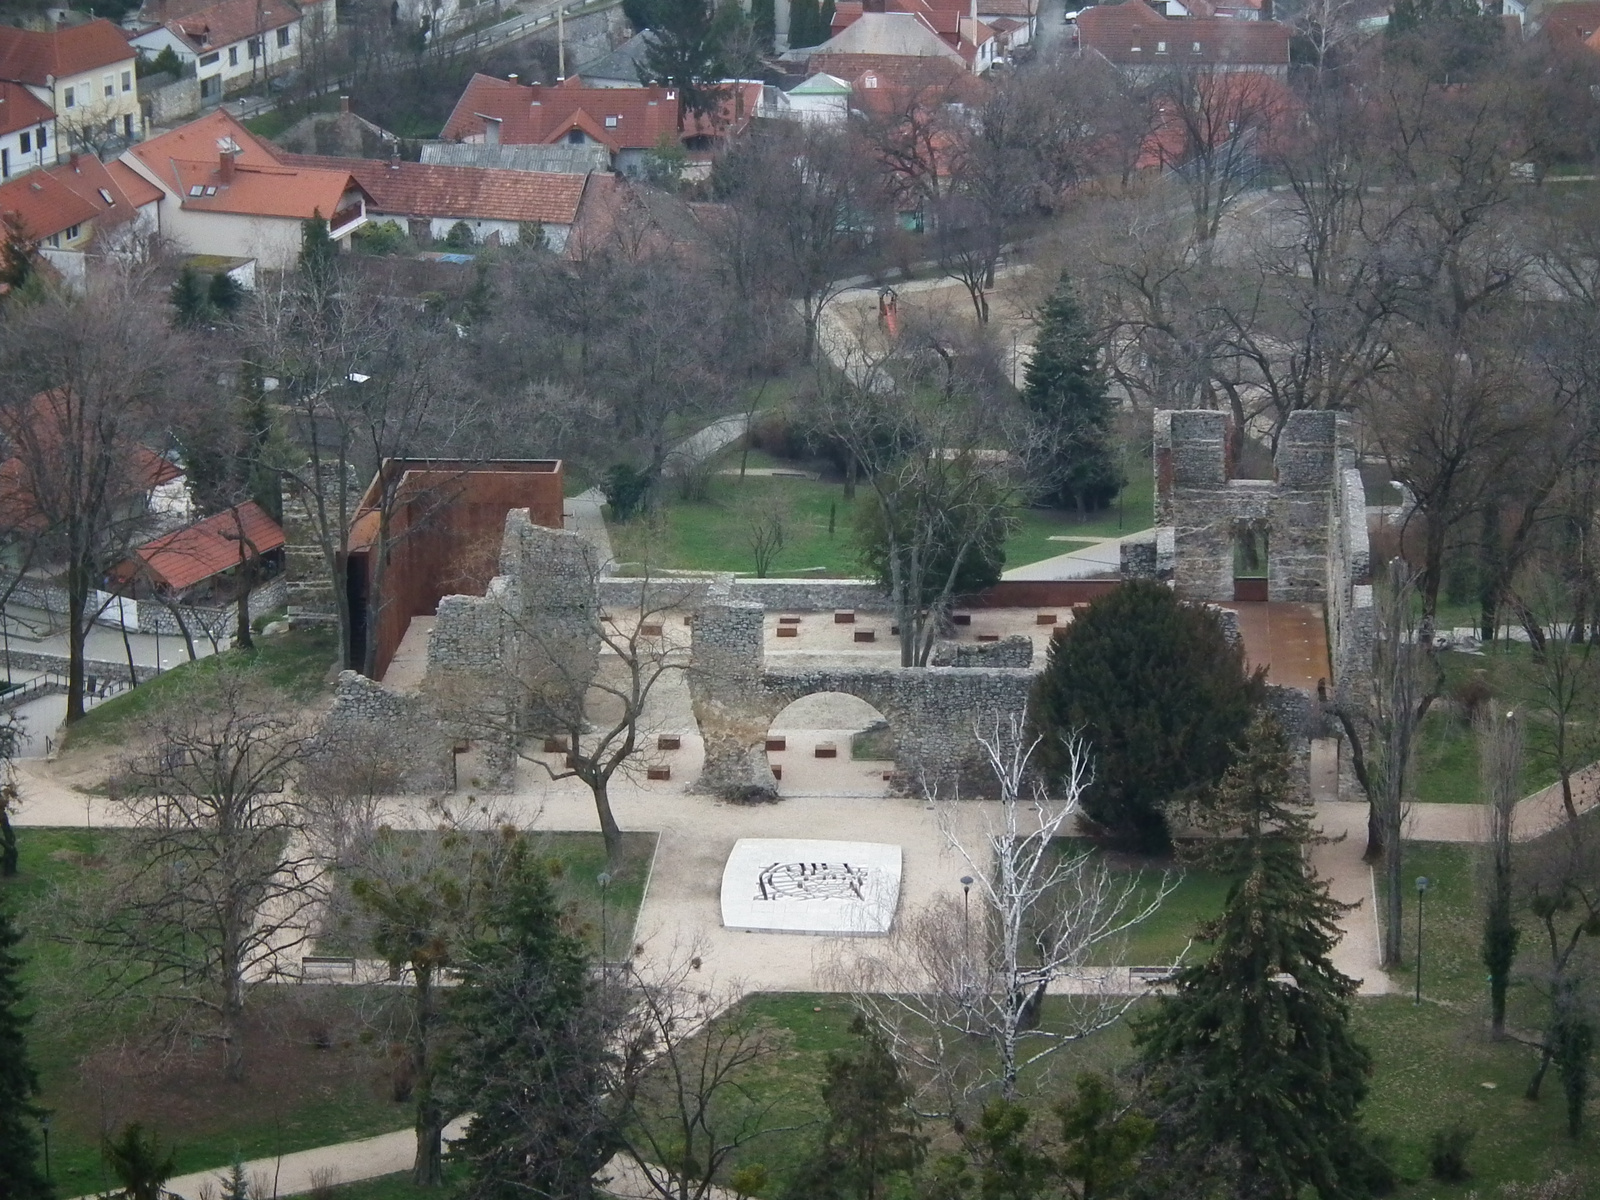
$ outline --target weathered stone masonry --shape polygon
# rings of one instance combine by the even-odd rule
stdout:
[[[966,778],[982,781],[973,721],[1020,714],[1025,708],[1035,672],[1025,667],[885,667],[791,671],[767,668],[764,652],[764,608],[733,599],[733,588],[715,589],[694,615],[689,685],[705,747],[705,762],[696,790],[737,799],[776,795],[777,786],[766,759],[763,742],[773,719],[795,699],[825,691],[854,695],[875,707],[889,721],[897,767],[907,786],[945,788]]]

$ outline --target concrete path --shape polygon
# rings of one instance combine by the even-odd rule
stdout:
[[[408,1129],[364,1139],[288,1154],[275,1158],[252,1160],[244,1164],[246,1177],[253,1182],[252,1197],[288,1196],[304,1193],[326,1182],[350,1183],[409,1170],[415,1153],[415,1133]],[[221,1195],[221,1183],[229,1167],[177,1177],[168,1183],[167,1190],[185,1200],[202,1200],[202,1194]],[[460,1137],[465,1128],[465,1119],[447,1126],[446,1138]]]
[[[679,442],[668,454],[669,464],[693,464],[701,462],[713,456],[742,437],[747,429],[747,414],[737,413],[717,419],[696,433]]]
[[[594,547],[600,575],[609,575],[615,570],[616,562],[602,510],[607,499],[601,488],[593,487],[564,501],[563,525],[567,531],[579,533]]]
[[[1118,574],[1121,564],[1120,548],[1122,537],[1103,539],[1056,556],[1003,571],[1002,579],[1008,581],[1059,581]]]

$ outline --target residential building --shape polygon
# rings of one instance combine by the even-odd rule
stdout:
[[[977,0],[977,19],[1004,38],[1007,52],[1014,50],[1031,43],[1037,31],[1039,0]]]
[[[852,90],[850,82],[818,70],[802,82],[786,92],[772,86],[765,87],[760,115],[771,118],[795,120],[808,123],[843,124],[848,120]]]
[[[473,76],[442,130],[443,140],[502,145],[544,144],[601,145],[609,152],[614,168],[632,176],[642,173],[648,156],[664,142],[680,144],[706,170],[715,144],[742,131],[759,110],[763,86],[758,81],[728,81],[720,110],[709,115],[687,115],[680,129],[680,100],[675,87],[590,87],[577,75],[553,86],[531,85],[481,74]]]
[[[1535,35],[1541,35],[1556,44],[1567,45],[1586,42],[1600,30],[1600,0],[1567,0],[1567,2],[1547,5],[1540,13],[1535,28]]]
[[[23,85],[56,114],[56,131],[79,149],[101,150],[116,139],[133,140],[141,129],[135,54],[118,26],[100,17],[75,26],[60,25],[44,32],[0,26],[0,79]]]
[[[549,145],[510,145],[451,142],[424,142],[421,147],[421,162],[446,165],[488,167],[524,171],[585,174],[611,170],[611,153],[599,143],[575,146],[564,143]]]
[[[110,572],[119,594],[143,598],[154,597],[186,604],[220,604],[235,601],[241,590],[250,588],[282,572],[285,536],[279,524],[255,501],[249,501],[138,545],[129,557]]]
[[[211,4],[169,16],[134,35],[130,42],[145,58],[153,58],[168,48],[184,63],[194,65],[203,101],[214,101],[287,71],[299,62],[306,39],[319,36],[331,15],[323,3],[298,5],[288,0],[219,0]]]
[[[1220,17],[1167,18],[1141,0],[1126,0],[1121,5],[1086,8],[1076,17],[1081,54],[1096,54],[1131,75],[1148,78],[1176,71],[1230,72],[1249,71],[1284,79],[1288,73],[1291,28],[1274,20],[1246,21]]]
[[[903,54],[916,50],[895,47],[903,39],[923,40],[905,21],[895,22],[892,18],[911,18],[960,56],[974,73],[982,73],[991,66],[1004,43],[997,39],[995,31],[977,15],[977,4],[950,0],[838,0],[831,28],[833,36],[813,52]]]
[[[57,161],[57,143],[54,112],[23,84],[0,80],[0,181],[38,168],[51,165]]]
[[[168,133],[136,145],[121,160],[163,192],[158,211],[160,232],[185,252],[256,259],[265,269],[291,269],[300,254],[304,221],[319,215],[328,222],[330,236],[345,247],[352,232],[366,223],[367,195],[348,171],[286,165],[271,146],[252,135],[225,111],[218,110]]]
[[[443,240],[459,222],[468,226],[477,244],[516,245],[524,235],[538,228],[550,250],[563,252],[580,206],[587,175],[571,173],[551,173],[350,158],[280,154],[280,160],[289,165],[348,172],[368,195],[367,212],[369,223],[395,222],[419,240]]]
[[[121,163],[103,163],[89,154],[72,154],[68,159],[0,183],[0,214],[16,218],[41,255],[70,285],[81,288],[88,274],[87,250],[115,253],[124,237],[154,232],[157,227],[156,209],[161,192]]]

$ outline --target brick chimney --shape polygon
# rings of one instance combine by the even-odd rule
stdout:
[[[222,149],[219,154],[219,184],[228,185],[234,181],[235,169],[235,158],[238,152],[236,149]]]
[[[1264,21],[1274,20],[1274,5],[1273,0],[1260,0],[1259,18]]]
[[[351,112],[350,101],[350,97],[346,95],[339,96],[340,114],[348,114]]]
[[[885,0],[862,0],[862,11],[865,13],[869,12],[874,13],[883,13],[886,11]]]

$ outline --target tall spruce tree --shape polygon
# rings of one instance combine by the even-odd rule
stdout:
[[[1025,373],[1022,401],[1045,424],[1054,452],[1053,499],[1058,505],[1075,507],[1081,512],[1105,508],[1116,496],[1126,481],[1110,441],[1115,408],[1098,361],[1097,347],[1067,275],[1063,275],[1043,311],[1034,350]]]
[[[1121,845],[1146,852],[1162,852],[1170,846],[1165,810],[1169,803],[1215,784],[1226,770],[1264,692],[1263,675],[1247,671],[1240,647],[1230,643],[1216,615],[1203,606],[1181,602],[1168,587],[1153,581],[1131,581],[1095,602],[1051,641],[1046,668],[1035,683],[1029,712],[1042,735],[1038,760],[1043,769],[1056,776],[1069,767],[1063,736],[1081,732],[1093,754],[1095,777],[1083,797],[1084,813]]]
[[[35,1124],[42,1113],[36,1102],[40,1086],[28,1058],[24,1032],[27,1020],[20,976],[24,960],[14,951],[22,939],[9,913],[0,900],[0,1200],[48,1200],[54,1193],[39,1165],[40,1146]]]
[[[1358,1119],[1372,1060],[1349,1031],[1350,1003],[1357,984],[1336,969],[1329,956],[1340,935],[1336,922],[1345,909],[1307,869],[1303,850],[1313,838],[1305,808],[1295,805],[1284,736],[1270,714],[1255,719],[1236,759],[1198,816],[1216,837],[1205,839],[1207,865],[1233,876],[1222,915],[1201,930],[1214,949],[1207,961],[1177,971],[1174,994],[1161,997],[1153,1013],[1135,1023],[1135,1043],[1163,1115],[1159,1139],[1187,1178],[1210,1173],[1228,1194],[1270,1200],[1292,1200],[1309,1186],[1324,1200],[1365,1196],[1370,1188],[1373,1161]]]
[[[505,887],[488,916],[492,934],[473,945],[463,961],[461,984],[449,998],[459,1038],[446,1089],[456,1110],[474,1113],[464,1138],[454,1143],[453,1157],[464,1165],[468,1176],[459,1194],[466,1200],[580,1200],[595,1194],[593,1175],[620,1147],[617,1124],[606,1097],[612,1085],[605,983],[595,979],[584,943],[563,927],[561,912],[544,869],[525,844],[513,848]]]

